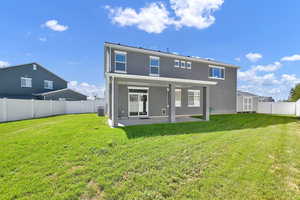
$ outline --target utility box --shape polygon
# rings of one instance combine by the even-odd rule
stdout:
[[[104,116],[105,115],[104,111],[104,107],[98,107],[97,110],[98,116]]]

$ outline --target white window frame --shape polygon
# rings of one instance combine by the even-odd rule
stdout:
[[[175,107],[181,107],[182,103],[182,90],[180,88],[176,88],[178,89],[175,89]],[[178,93],[179,91],[180,96],[180,100],[178,101],[176,100],[176,96]]]
[[[188,107],[200,107],[201,105],[201,91],[199,90],[188,90]],[[198,93],[199,95],[199,100],[198,104],[196,104],[190,105],[189,102],[190,104],[189,97],[190,99],[189,93],[192,92],[193,92],[193,98],[195,98],[195,93]],[[195,102],[195,100],[193,99],[194,104]]]
[[[149,75],[152,76],[160,76],[160,57],[154,56],[149,56]],[[157,59],[158,61],[158,65],[159,63],[158,67],[156,66],[152,66],[151,63],[151,59]],[[154,67],[158,68],[158,74],[152,74],[151,72],[151,68]]]
[[[225,67],[216,66],[210,65],[209,66],[208,74],[210,79],[214,79],[225,80],[225,71],[226,71],[225,68]],[[216,68],[223,69],[224,71],[224,77],[223,78],[215,77],[210,76],[210,68]]]
[[[185,61],[181,61],[180,63],[180,67],[184,69],[186,68],[186,62]],[[183,65],[182,66],[182,64],[183,64]]]
[[[33,64],[33,70],[37,70],[37,65],[35,64]]]
[[[119,51],[114,51],[115,57],[114,62],[115,60],[115,72],[120,73],[127,73],[127,52]],[[121,63],[125,64],[125,71],[119,70],[116,69],[116,65],[117,63]],[[125,60],[126,61],[122,62],[116,60],[117,54],[122,54],[125,56]]]
[[[48,89],[52,90],[53,88],[53,81],[48,80],[44,80],[44,89]],[[51,87],[49,87],[50,84]],[[47,86],[47,87],[46,88],[46,86]]]
[[[192,63],[188,61],[187,63],[186,61],[186,67],[187,69],[191,69],[192,67]]]
[[[23,88],[31,88],[32,86],[32,78],[21,77],[21,86]],[[22,84],[23,83],[22,80],[25,80],[25,85]]]
[[[181,65],[180,60],[174,60],[174,67],[176,68],[180,68],[180,63]],[[178,63],[178,65],[175,64]]]

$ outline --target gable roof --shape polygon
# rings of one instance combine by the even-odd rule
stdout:
[[[50,71],[41,65],[35,62],[33,62],[31,63],[23,64],[11,66],[5,67],[0,68],[0,70],[11,69],[21,67],[21,66],[32,65],[34,64],[37,65],[42,68],[49,73],[66,82],[69,82],[59,76]]]
[[[238,96],[259,96],[251,93],[238,90],[237,93]]]
[[[226,67],[230,67],[239,69],[241,67],[221,62],[214,60],[191,56],[186,56],[172,53],[158,50],[154,50],[140,47],[136,47],[127,45],[124,45],[119,43],[105,42],[104,45],[108,47],[118,48],[121,49],[134,51],[138,52],[149,53],[156,55],[166,56],[173,57],[179,59],[184,59],[192,61],[205,63],[213,65],[218,65]]]
[[[66,91],[71,91],[75,93],[79,94],[83,96],[86,96],[87,98],[87,96],[83,94],[69,88],[63,88],[65,89],[56,90],[48,92],[41,93],[35,94],[33,95],[38,96],[45,96],[46,95],[58,93]]]

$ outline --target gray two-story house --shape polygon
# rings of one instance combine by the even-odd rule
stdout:
[[[38,63],[30,63],[26,64],[0,68],[0,98],[21,99],[29,99],[52,100],[86,100],[87,96],[84,95],[68,88],[67,87],[68,82],[62,78],[46,69]]]
[[[209,120],[210,113],[215,114],[223,114],[236,113],[237,72],[239,67],[233,65],[206,59],[179,55],[170,53],[106,42],[104,45],[104,69],[106,81],[106,89],[107,113],[109,117],[109,123],[113,126],[118,126],[122,120],[133,120],[138,123],[138,120],[161,118],[166,118],[170,122],[176,122],[180,117],[198,115],[203,115],[204,120]]]

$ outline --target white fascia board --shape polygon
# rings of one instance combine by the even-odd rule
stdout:
[[[209,81],[205,81],[188,79],[172,78],[156,76],[148,76],[136,75],[126,74],[110,73],[106,73],[107,76],[112,77],[128,79],[148,80],[159,81],[183,83],[187,83],[203,85],[217,85],[217,82]]]

